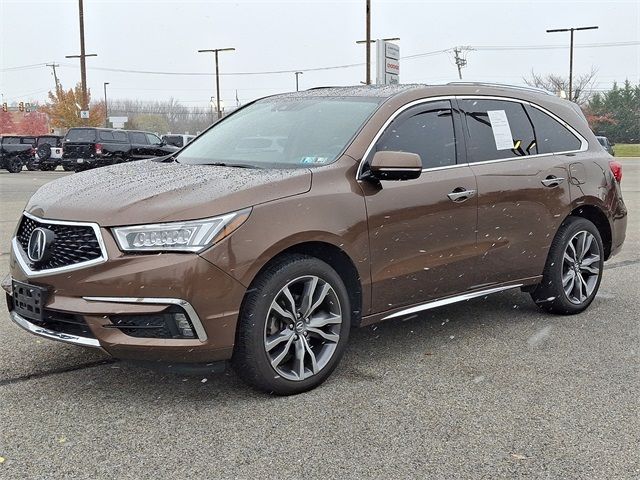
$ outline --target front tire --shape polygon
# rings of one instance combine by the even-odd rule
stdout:
[[[602,278],[604,263],[604,248],[600,233],[593,223],[586,219],[579,217],[569,217],[561,226],[553,240],[545,268],[542,283],[530,294],[538,306],[552,313],[565,314],[574,314],[582,312],[591,304],[597,293]]]
[[[297,254],[287,256],[275,262],[259,275],[248,290],[242,305],[238,323],[238,332],[232,362],[233,367],[243,380],[256,389],[280,395],[292,395],[313,389],[327,379],[339,362],[344,352],[348,339],[351,320],[349,297],[342,279],[331,267],[317,258]]]

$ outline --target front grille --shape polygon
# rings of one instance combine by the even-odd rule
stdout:
[[[101,258],[102,254],[100,244],[93,228],[86,225],[65,225],[36,220],[24,215],[17,233],[17,240],[24,252],[23,258],[32,270],[38,271],[75,265]],[[26,254],[30,237],[36,227],[46,228],[54,233],[55,237],[52,243],[47,246],[48,254],[44,261],[36,263],[31,262]]]
[[[29,319],[30,322],[38,326],[58,333],[62,333],[87,338],[96,338],[90,329],[87,324],[81,316],[52,310],[46,309],[44,311],[44,317],[42,321]]]

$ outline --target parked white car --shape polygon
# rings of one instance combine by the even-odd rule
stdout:
[[[63,150],[62,145],[62,137],[54,135],[45,135],[37,138],[36,143],[36,152],[34,157],[31,161],[27,162],[27,170],[36,170],[49,171],[54,170],[61,162]]]

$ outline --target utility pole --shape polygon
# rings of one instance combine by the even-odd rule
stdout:
[[[588,27],[576,27],[557,29],[550,29],[546,30],[547,33],[570,32],[570,48],[569,71],[569,87],[568,98],[571,102],[573,99],[573,85],[572,81],[573,69],[573,60],[574,38],[574,31],[588,30],[592,30],[600,28],[597,26],[590,26]]]
[[[455,63],[457,67],[460,81],[462,79],[462,68],[467,66],[467,61],[465,56],[465,52],[472,50],[472,48],[468,46],[461,46],[459,47],[455,47],[453,51],[454,55]]]
[[[371,85],[371,73],[370,69],[371,65],[371,4],[370,0],[366,0],[366,39],[365,37],[366,45],[366,85]]]
[[[53,71],[53,74],[55,83],[56,95],[58,92],[60,87],[57,75],[56,68],[60,66],[60,65],[54,62],[51,64],[46,64],[47,67],[51,67]]]
[[[105,128],[108,127],[108,112],[107,93],[107,85],[109,85],[109,82],[104,82],[103,86],[104,88],[104,94],[105,114]]]
[[[217,118],[220,119],[221,117],[220,97],[219,80],[219,70],[218,53],[222,51],[235,51],[235,48],[221,48],[219,49],[206,49],[198,50],[199,53],[214,53],[215,57],[215,66],[216,88],[216,102]]]
[[[299,91],[299,75],[303,74],[303,72],[302,71],[298,71],[294,73],[295,77],[296,85],[296,91]]]
[[[88,97],[86,77],[86,57],[94,57],[98,54],[86,54],[85,51],[84,26],[83,0],[79,0],[79,15],[80,37],[80,55],[69,55],[64,58],[80,58],[81,74],[82,102],[82,110],[88,110]],[[87,123],[88,119],[85,119],[83,123]]]

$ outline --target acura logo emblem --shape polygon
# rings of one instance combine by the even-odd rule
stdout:
[[[30,235],[27,248],[27,253],[28,257],[32,262],[37,263],[42,261],[49,256],[49,252],[47,250],[53,241],[55,237],[54,233],[50,230],[43,228],[35,228]]]

